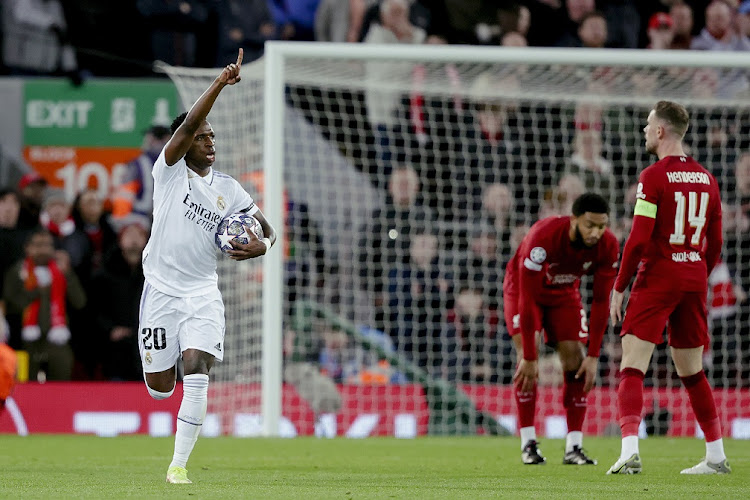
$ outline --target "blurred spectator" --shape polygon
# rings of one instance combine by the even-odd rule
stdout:
[[[10,331],[4,315],[5,309],[3,298],[3,278],[10,267],[24,256],[24,244],[31,230],[24,230],[16,228],[20,209],[20,205],[17,193],[11,189],[0,189],[0,343],[7,342],[14,348],[21,348],[20,339],[17,335],[10,339]],[[16,332],[21,328],[14,328]]]
[[[515,32],[521,35],[525,40],[531,24],[531,13],[527,6],[517,3],[512,3],[506,7],[501,7],[498,11],[498,21],[502,37],[511,32]]]
[[[243,62],[248,63],[257,59],[263,55],[265,41],[274,39],[277,35],[277,29],[272,17],[266,0],[220,0],[216,3],[217,29],[218,33],[216,62],[220,65],[235,59],[239,48],[243,48],[244,52]],[[154,130],[158,127],[152,127],[150,132],[161,134],[162,138],[167,134],[161,130]],[[167,141],[170,136],[166,136]]]
[[[14,264],[5,276],[4,297],[8,310],[8,315],[14,314],[21,318],[21,336],[25,349],[29,354],[29,380],[70,380],[73,363],[73,352],[69,344],[71,336],[66,313],[68,306],[79,309],[85,305],[86,296],[77,277],[73,271],[66,253],[54,249],[52,236],[46,229],[38,228],[30,236],[25,248],[26,258]]]
[[[516,224],[513,228],[512,226],[509,240],[510,246],[510,250],[511,254],[515,253],[519,246],[521,242],[526,235],[530,229],[530,225],[526,223]]]
[[[384,385],[390,383],[398,383],[403,381],[403,376],[393,370],[387,360],[378,360],[377,353],[359,346],[347,333],[338,328],[329,326],[322,331],[322,347],[319,354],[320,371],[324,375],[330,377],[335,383],[370,385]],[[367,340],[380,347],[387,353],[393,353],[393,347],[389,338],[382,332],[369,328],[360,328],[358,332],[367,338]]]
[[[693,38],[689,48],[696,50],[743,51],[750,51],[750,39],[739,35],[735,30],[734,23],[734,12],[728,4],[720,0],[713,0],[706,9],[706,26],[697,37]],[[729,69],[720,71],[718,85],[715,93],[710,97],[734,97],[747,91],[750,87],[746,71],[739,69]]]
[[[748,299],[750,292],[750,266],[746,257],[750,251],[750,152],[743,152],[735,164],[734,179],[734,189],[729,189],[723,211],[725,238],[725,258],[730,274],[734,279],[737,285],[734,290],[739,306],[739,311],[737,322],[739,341],[738,352],[740,369],[739,380],[743,386],[750,385],[750,309]]]
[[[73,202],[72,217],[77,229],[83,232],[88,238],[91,250],[90,267],[87,274],[90,274],[100,269],[104,256],[116,243],[116,235],[108,221],[108,217],[104,210],[104,203],[97,190],[89,188],[80,193]],[[79,277],[85,284],[86,280],[79,272]]]
[[[578,31],[578,37],[580,41],[580,46],[586,48],[604,48],[607,41],[608,32],[607,31],[607,23],[606,19],[602,13],[595,11],[585,15],[580,23]]]
[[[310,41],[315,40],[314,36],[315,16],[320,0],[268,0],[268,5],[275,23],[281,30],[279,38],[283,40]]]
[[[706,9],[706,25],[698,36],[693,38],[690,48],[694,50],[733,51],[750,51],[750,39],[739,35],[735,30],[733,24],[734,12],[728,4],[721,0],[714,0]],[[749,87],[745,73],[737,70],[722,73],[720,93],[725,96],[733,96]]]
[[[318,301],[323,298],[318,294],[322,292],[327,277],[335,276],[335,264],[327,264],[322,234],[317,222],[310,216],[308,205],[287,198],[286,206],[284,251],[285,255],[285,285],[287,292],[287,303],[291,305],[297,300],[313,300]]]
[[[61,2],[57,0],[4,0],[2,4],[3,62],[11,74],[24,75],[76,74],[77,70],[76,54],[70,43],[67,25]]]
[[[659,50],[665,50],[673,48],[672,44],[675,37],[674,21],[670,15],[666,13],[659,12],[654,14],[649,21],[647,35],[649,40],[648,49]]]
[[[496,233],[500,241],[505,241],[515,209],[514,198],[510,189],[507,185],[499,182],[484,185],[481,194],[481,206],[480,217],[483,223],[493,229]]]
[[[577,176],[583,181],[585,190],[595,192],[605,197],[612,206],[617,200],[615,186],[615,181],[612,162],[603,156],[602,132],[599,128],[579,124],[575,131],[573,143],[573,152],[566,164],[564,174],[571,174]]]
[[[351,0],[342,1],[338,0],[321,0],[315,15],[315,40],[321,42],[347,42],[350,28],[352,12],[352,4],[355,2]]]
[[[209,11],[201,0],[137,0],[138,10],[150,25],[152,55],[154,60],[159,60],[175,66],[195,66],[196,62],[197,38],[197,32],[202,29],[206,30],[206,24],[209,19]]]
[[[670,48],[678,50],[690,50],[693,37],[693,10],[691,6],[685,3],[677,2],[671,6],[669,14],[673,22],[673,39]]]
[[[520,95],[522,83],[519,74],[522,70],[511,73],[490,70],[479,74],[471,84],[470,93],[474,97],[468,126],[461,129],[466,138],[462,139],[470,167],[466,182],[471,196],[470,207],[472,211],[480,209],[485,186],[494,183],[505,184],[510,190],[512,199],[520,217],[538,212],[539,194],[554,168],[554,159],[545,158],[545,163],[535,164],[535,153],[527,149],[530,142],[538,143],[535,139],[520,136],[522,130],[534,134],[534,126],[527,127],[521,120],[524,110],[513,95]]]
[[[596,8],[594,0],[566,0],[565,7],[568,18],[562,21],[563,27],[563,32],[554,45],[562,47],[578,47],[582,46],[580,35],[580,29],[585,18],[590,14],[594,13]]]
[[[336,263],[327,261],[321,229],[317,221],[312,218],[307,204],[294,200],[285,191],[284,196],[284,241],[283,245],[285,301],[284,320],[289,325],[296,300],[311,300],[320,302],[324,299],[320,296],[326,283],[326,278],[333,278],[338,273]],[[244,176],[255,188],[254,200],[262,206],[264,187],[264,174],[262,170],[252,172]],[[333,302],[338,301],[335,296]]]
[[[329,377],[336,383],[355,383],[358,375],[361,369],[360,360],[356,352],[356,348],[350,340],[346,333],[337,328],[329,327],[322,332],[322,347],[319,354],[319,360],[321,373]]]
[[[385,332],[383,312],[385,287],[388,270],[397,264],[408,263],[412,235],[418,232],[423,232],[433,224],[434,218],[432,211],[422,204],[419,196],[420,184],[416,173],[412,167],[400,166],[392,172],[388,185],[388,195],[384,207],[375,209],[358,233],[361,238],[355,250],[357,254],[356,260],[361,287],[367,292],[375,311],[375,321],[372,326]]]
[[[72,206],[67,200],[62,190],[53,189],[46,194],[42,212],[40,216],[41,225],[47,229],[53,236],[55,248],[64,250],[68,254],[73,269],[78,273],[85,273],[87,277],[92,261],[92,247],[87,236],[82,230],[77,228],[72,216]]]
[[[423,43],[426,37],[426,33],[424,29],[413,24],[409,16],[409,2],[406,0],[385,0],[378,6],[379,18],[369,26],[363,41],[366,43]]]
[[[315,41],[334,42],[359,42],[365,13],[369,8],[378,3],[378,0],[321,0],[315,15]]]
[[[568,24],[560,21],[566,16],[562,0],[531,0],[523,3],[529,8],[532,21],[530,25],[527,37],[531,46],[552,46],[559,39]]]
[[[493,228],[480,225],[475,228],[469,244],[469,254],[458,261],[456,268],[456,278],[460,288],[470,287],[481,292],[484,304],[490,309],[497,310],[501,299],[500,286],[502,282],[504,265],[510,257],[510,246],[508,242],[510,235],[510,227],[502,232],[502,236]]]
[[[474,285],[465,285],[460,290],[455,300],[455,307],[447,312],[447,321],[455,328],[457,341],[460,347],[459,378],[465,382],[497,383],[499,378],[498,361],[498,345],[497,332],[499,320],[497,309],[488,308],[482,292]]]
[[[114,186],[112,214],[112,221],[115,226],[127,217],[132,214],[144,219],[144,223],[151,225],[153,207],[153,186],[152,167],[159,155],[171,136],[171,130],[167,127],[155,124],[147,129],[144,136],[140,155],[125,165],[125,171],[118,185]]]
[[[24,175],[19,182],[18,188],[19,192],[20,211],[18,219],[18,228],[28,230],[39,226],[40,222],[40,215],[47,187],[47,181],[37,173],[33,172]]]
[[[527,40],[522,34],[518,32],[511,31],[507,32],[502,36],[500,44],[501,46],[516,47],[524,47],[528,46]]]
[[[411,238],[408,262],[397,262],[388,273],[387,332],[400,352],[406,353],[412,360],[435,376],[450,378],[455,377],[457,356],[454,329],[448,327],[443,319],[451,292],[450,287],[451,277],[438,262],[439,253],[437,236],[428,232],[418,232]]]
[[[743,294],[741,287],[735,285],[735,281],[726,263],[721,260],[714,268],[708,278],[709,290],[708,317],[711,334],[711,349],[703,355],[708,358],[709,373],[715,387],[735,387],[737,383],[738,369],[737,365],[740,351],[739,306],[738,293]]]
[[[539,216],[539,218],[543,218],[555,215],[561,216],[570,213],[572,209],[572,205],[575,199],[586,191],[584,181],[577,175],[570,173],[563,175],[556,186],[545,192]]]
[[[744,38],[746,42],[750,40],[750,0],[744,0],[740,5],[737,11],[736,19],[739,36]]]
[[[559,355],[548,353],[540,353],[538,364],[538,374],[539,372],[538,382],[539,386],[550,387],[559,387],[563,385],[564,381],[564,373],[562,363],[559,358]]]
[[[400,91],[383,89],[384,82],[402,78],[408,80],[412,70],[412,64],[386,61],[367,61],[366,66],[366,78],[368,85],[365,95],[368,118],[376,137],[376,159],[379,163],[378,173],[388,176],[390,172],[391,150],[394,141],[393,129],[396,124],[395,113],[401,99]],[[408,15],[409,3],[405,0],[385,0],[379,7],[380,16],[377,22],[371,24],[364,39],[364,43],[381,44],[403,43],[408,44],[422,44],[427,37],[424,30],[412,24]]]
[[[427,33],[433,34],[445,39],[441,32],[436,32],[431,29],[431,22],[433,18],[432,8],[428,8],[422,4],[424,0],[406,0],[405,2],[408,8],[408,17],[409,23],[421,29]],[[363,42],[372,24],[381,23],[382,15],[382,5],[385,0],[365,0],[363,8],[365,9],[362,15],[357,41]]]
[[[461,78],[456,64],[418,64],[412,66],[410,93],[402,99],[398,114],[400,126],[396,127],[394,145],[410,162],[417,169],[422,187],[422,193],[425,204],[435,210],[439,219],[450,219],[459,217],[458,213],[466,210],[466,161],[461,142],[466,120],[466,102],[464,98]],[[425,87],[436,80],[445,82],[445,93],[425,92]],[[435,35],[430,35],[425,42],[431,44],[444,44],[445,40]]]
[[[114,187],[113,200],[113,222],[116,226],[119,220],[132,220],[131,214],[144,219],[144,223],[150,223],[153,209],[153,182],[151,172],[153,164],[171,136],[171,130],[167,126],[155,125],[150,127],[145,131],[140,155],[125,165],[126,169],[118,184]]]
[[[441,36],[451,44],[466,44],[497,45],[501,34],[501,21],[499,8],[502,3],[503,15],[502,21],[508,23],[513,15],[514,5],[509,2],[490,2],[483,0],[445,0],[438,2],[423,2],[425,6],[429,6],[430,14],[429,33]]]
[[[93,276],[92,280],[89,309],[94,319],[94,323],[99,341],[93,342],[97,348],[91,355],[95,356],[95,362],[101,363],[105,378],[113,380],[140,380],[142,376],[138,345],[139,306],[144,280],[141,258],[148,236],[148,230],[137,218],[121,227],[117,240],[117,245],[106,254],[102,269]]]
[[[613,48],[630,48],[634,49],[639,47],[639,41],[641,18],[633,0],[609,0],[605,2],[598,2],[607,21],[607,41],[606,46]]]

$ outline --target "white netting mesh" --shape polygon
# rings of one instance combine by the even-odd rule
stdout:
[[[502,317],[502,270],[528,226],[542,216],[569,212],[572,199],[586,188],[599,191],[612,201],[612,228],[621,239],[628,234],[638,172],[655,160],[644,149],[642,129],[649,109],[661,98],[685,103],[692,117],[685,143],[690,153],[718,177],[726,207],[724,264],[712,278],[714,344],[705,359],[712,382],[719,389],[749,385],[748,303],[743,294],[750,290],[750,154],[750,111],[747,70],[736,68],[550,64],[521,64],[339,60],[287,57],[285,68],[284,155],[286,214],[284,321],[285,379],[303,399],[284,393],[284,414],[301,434],[312,432],[311,413],[317,414],[322,430],[328,413],[338,413],[339,434],[357,415],[381,413],[391,427],[372,431],[411,434],[408,415],[416,415],[415,432],[473,432],[478,425],[494,433],[492,422],[473,412],[481,408],[514,431],[514,407],[508,387],[516,360]],[[221,94],[209,118],[218,135],[218,168],[238,179],[262,204],[263,62],[243,67],[243,82]],[[259,263],[240,264],[222,259],[219,272],[227,308],[226,358],[216,371],[216,380],[260,383],[260,284],[251,275],[259,273]],[[658,348],[647,377],[647,405],[664,406],[671,415],[671,433],[693,435],[694,429],[677,377],[665,349]],[[604,432],[616,422],[614,391],[620,345],[611,329],[605,336],[598,389],[591,395],[586,432]],[[553,356],[544,355],[539,422],[551,436],[560,434],[560,369]],[[215,70],[166,69],[189,107],[217,74]],[[229,390],[219,408],[258,409],[258,392]],[[717,393],[725,420],[741,414],[740,399]],[[326,383],[327,377],[339,384],[344,406]],[[425,403],[414,409],[415,389]],[[645,422],[658,426],[657,416]]]

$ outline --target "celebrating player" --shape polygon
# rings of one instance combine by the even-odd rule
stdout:
[[[575,199],[571,216],[545,218],[534,224],[508,265],[503,287],[505,321],[516,348],[518,365],[514,380],[516,384],[516,399],[519,415],[523,464],[542,464],[546,462],[538,447],[534,424],[538,370],[537,361],[538,343],[543,329],[548,344],[556,347],[564,372],[563,400],[567,413],[568,432],[563,463],[576,465],[597,464],[583,452],[582,429],[585,416],[587,394],[594,384],[602,339],[607,326],[608,301],[616,273],[619,244],[613,233],[607,229],[609,207],[605,199],[598,194],[586,193]],[[579,289],[581,276],[593,273],[595,278],[591,310],[591,330],[589,334]],[[585,357],[582,346],[588,339],[588,351]]]
[[[222,89],[239,81],[243,52],[240,48],[237,62],[226,66],[188,112],[177,117],[172,125],[172,135],[153,166],[154,190],[154,222],[151,236],[143,252],[145,282],[141,300],[139,336],[139,348],[148,392],[154,399],[165,399],[173,393],[176,380],[176,363],[181,353],[184,366],[183,397],[177,418],[174,454],[166,476],[167,483],[188,483],[186,464],[200,431],[207,410],[208,374],[216,359],[222,361],[225,320],[223,302],[217,283],[215,233],[218,224],[224,216],[240,211],[253,215],[261,224],[266,238],[260,240],[249,230],[251,241],[245,245],[231,241],[234,250],[226,252],[236,261],[264,255],[276,240],[276,234],[248,193],[233,178],[212,169],[215,158],[215,133],[206,118]]]
[[[655,345],[663,342],[663,330],[668,323],[668,339],[675,367],[688,393],[690,402],[706,440],[706,457],[697,466],[682,470],[682,474],[722,474],[731,472],[724,452],[721,427],[712,393],[702,366],[703,349],[709,344],[707,321],[707,278],[719,258],[722,244],[721,203],[717,181],[705,168],[684,153],[682,143],[689,121],[688,112],[682,105],[661,100],[649,113],[644,131],[647,151],[656,155],[660,160],[643,170],[639,179],[632,229],[624,248],[622,262],[613,293],[610,315],[613,324],[622,319],[623,294],[640,262],[640,269],[632,289],[622,329],[622,356],[618,394],[618,403],[622,440],[621,456],[606,474],[632,474],[641,472],[638,437],[643,401],[643,382]]]

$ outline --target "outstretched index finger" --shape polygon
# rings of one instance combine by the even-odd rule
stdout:
[[[236,64],[238,67],[238,69],[241,65],[243,58],[243,48],[239,48],[239,51],[237,60]]]

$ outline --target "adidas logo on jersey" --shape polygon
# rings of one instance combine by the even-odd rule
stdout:
[[[222,349],[221,343],[217,343],[214,347],[216,350],[221,351]]]

